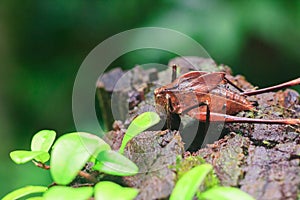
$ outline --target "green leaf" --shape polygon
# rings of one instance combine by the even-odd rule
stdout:
[[[123,187],[113,182],[107,181],[104,181],[97,183],[94,189],[95,191],[95,200],[118,199],[126,200],[130,200],[134,199],[137,195],[139,191],[136,189],[135,188]]]
[[[193,198],[199,187],[204,180],[208,173],[213,169],[212,165],[208,164],[203,164],[193,168],[187,172],[180,178],[176,184],[174,189],[170,197],[170,200],[189,200],[193,199]]]
[[[22,164],[32,160],[35,159],[40,158],[38,159],[42,161],[40,162],[46,162],[50,157],[49,153],[42,151],[30,151],[22,150],[18,150],[10,153],[10,156],[13,161],[17,164]]]
[[[87,133],[81,132],[72,133],[66,134],[60,137],[55,143],[52,150],[51,155],[50,165],[51,165],[50,171],[53,178],[56,183],[64,185],[68,184],[75,178],[79,171],[83,168],[85,164],[94,153],[105,150],[110,150],[110,146],[106,143],[100,138],[94,135]]]
[[[31,150],[34,151],[43,151],[48,152],[52,145],[54,141],[56,136],[56,132],[51,130],[43,130],[41,131],[40,131],[34,135],[31,141]]]
[[[98,170],[107,174],[115,175],[120,176],[129,176],[138,173],[138,167],[130,160],[121,154],[117,152],[110,150],[106,150],[108,151],[103,151],[98,154],[97,158],[97,162],[95,166],[93,168],[96,170]]]
[[[55,187],[51,187],[48,191],[44,193],[44,196],[43,196],[45,200],[73,200],[71,199],[78,200],[86,200],[90,198],[92,196],[93,192],[93,188],[91,187],[85,187],[73,188],[65,186],[53,186]]]
[[[125,148],[127,143],[134,137],[145,130],[158,123],[160,119],[157,113],[153,112],[144,112],[133,120],[129,126],[124,136],[119,152],[122,154],[123,154]]]
[[[35,160],[40,162],[43,163],[47,162],[50,158],[50,154],[47,152],[41,151],[44,152],[43,154],[39,155],[34,158]]]
[[[17,199],[25,196],[30,194],[37,193],[41,193],[45,192],[48,188],[43,186],[28,186],[21,188],[13,191],[8,194],[5,197],[4,196],[2,200],[8,200]]]
[[[28,198],[25,200],[44,200],[44,198],[40,196],[35,197]]]
[[[216,186],[218,187],[214,187],[200,194],[200,198],[206,199],[209,200],[230,200],[234,199],[245,200],[255,200],[253,197],[248,194],[237,188],[231,187],[226,187]]]

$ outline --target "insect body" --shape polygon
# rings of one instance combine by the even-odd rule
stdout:
[[[165,110],[169,113],[182,114],[187,114],[203,122],[217,121],[234,122],[259,123],[292,124],[300,124],[300,119],[256,119],[231,116],[241,111],[251,110],[255,110],[253,103],[247,100],[247,96],[258,94],[273,90],[300,84],[300,78],[275,86],[267,88],[245,92],[240,89],[227,79],[225,72],[215,72],[211,73],[199,71],[192,71],[183,75],[176,79],[171,83],[156,89],[154,92],[158,110]],[[239,92],[236,92],[225,87],[226,82],[239,90]]]

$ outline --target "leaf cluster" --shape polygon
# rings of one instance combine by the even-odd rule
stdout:
[[[254,198],[237,188],[233,187],[227,187],[221,186],[219,181],[213,170],[213,166],[209,164],[205,163],[204,159],[198,156],[191,156],[184,159],[178,158],[176,166],[174,168],[176,171],[178,180],[172,193],[169,200],[193,200],[195,195],[200,200],[229,200],[233,199],[246,200],[254,200]]]
[[[159,122],[159,116],[153,112],[146,112],[135,118],[129,126],[125,134],[119,151],[113,151],[109,145],[103,140],[97,136],[89,133],[79,132],[64,134],[55,141],[56,136],[56,132],[51,130],[43,130],[35,134],[31,141],[31,150],[17,150],[10,153],[11,159],[18,164],[22,164],[31,161],[38,167],[49,170],[54,181],[51,187],[39,186],[27,186],[13,191],[6,195],[2,200],[18,199],[30,195],[38,193],[43,195],[26,198],[29,200],[41,200],[60,199],[64,200],[73,199],[83,200],[92,198],[96,200],[105,199],[122,199],[126,200],[134,199],[140,191],[136,188],[124,187],[113,182],[101,180],[100,176],[96,177],[89,173],[83,170],[88,163],[92,163],[92,171],[99,173],[117,176],[131,176],[137,174],[139,170],[135,163],[131,161],[123,155],[127,143],[134,137],[145,130]],[[204,159],[200,157],[189,157],[184,159],[178,158],[176,165],[172,167],[177,173],[177,182],[173,191],[170,197],[171,200],[189,199],[193,199],[196,195],[198,199],[225,200],[233,199],[248,200],[254,200],[251,196],[234,187],[222,187],[213,170],[213,166],[206,163]],[[91,184],[87,185],[72,186],[72,183],[78,175],[84,178]]]

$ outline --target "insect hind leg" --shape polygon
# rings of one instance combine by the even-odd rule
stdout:
[[[181,112],[183,113],[180,114],[186,114],[190,111],[194,109],[198,108],[202,106],[206,106],[206,112],[205,127],[205,133],[207,132],[210,122],[210,109],[208,101],[204,101],[206,102],[201,102],[198,104],[192,106],[188,108]]]
[[[248,91],[242,93],[242,95],[246,95],[249,96],[253,95],[260,94],[276,90],[278,90],[293,86],[300,85],[300,78],[298,78],[293,80],[292,80],[281,84],[269,87],[256,90]]]

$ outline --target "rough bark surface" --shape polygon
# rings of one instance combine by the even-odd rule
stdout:
[[[134,138],[127,146],[125,154],[139,166],[141,173],[135,176],[123,178],[124,184],[141,189],[137,199],[166,199],[173,189],[176,174],[170,169],[169,165],[175,165],[177,156],[202,156],[207,162],[212,164],[217,175],[222,185],[239,187],[257,199],[271,199],[275,200],[288,199],[298,199],[300,184],[300,147],[299,126],[256,124],[246,124],[242,123],[226,124],[223,129],[223,136],[217,140],[201,148],[201,130],[199,130],[192,144],[183,144],[189,140],[188,126],[204,126],[187,116],[181,116],[179,131],[161,130],[165,126],[163,122]],[[119,148],[127,126],[136,116],[146,111],[155,111],[155,106],[153,92],[155,88],[170,82],[171,76],[171,69],[159,72],[155,70],[145,70],[137,67],[129,72],[125,72],[119,69],[106,73],[98,82],[98,96],[103,116],[107,127],[114,127],[107,135],[105,139],[115,150]],[[279,118],[300,118],[299,94],[295,91],[288,89],[284,91],[266,93],[249,97],[250,102],[255,100],[257,112],[239,112],[237,116],[274,119]],[[213,60],[194,57],[176,58],[170,61],[169,66],[176,64],[180,69],[181,74],[191,70],[214,71],[225,71],[229,79],[241,88],[250,89],[255,88],[242,76],[232,76],[230,68],[223,65],[218,66]],[[119,118],[112,115],[110,100],[114,94],[125,104],[115,105]],[[186,151],[188,145],[194,153]],[[121,78],[122,84],[117,84]],[[113,123],[116,119],[121,120]]]

